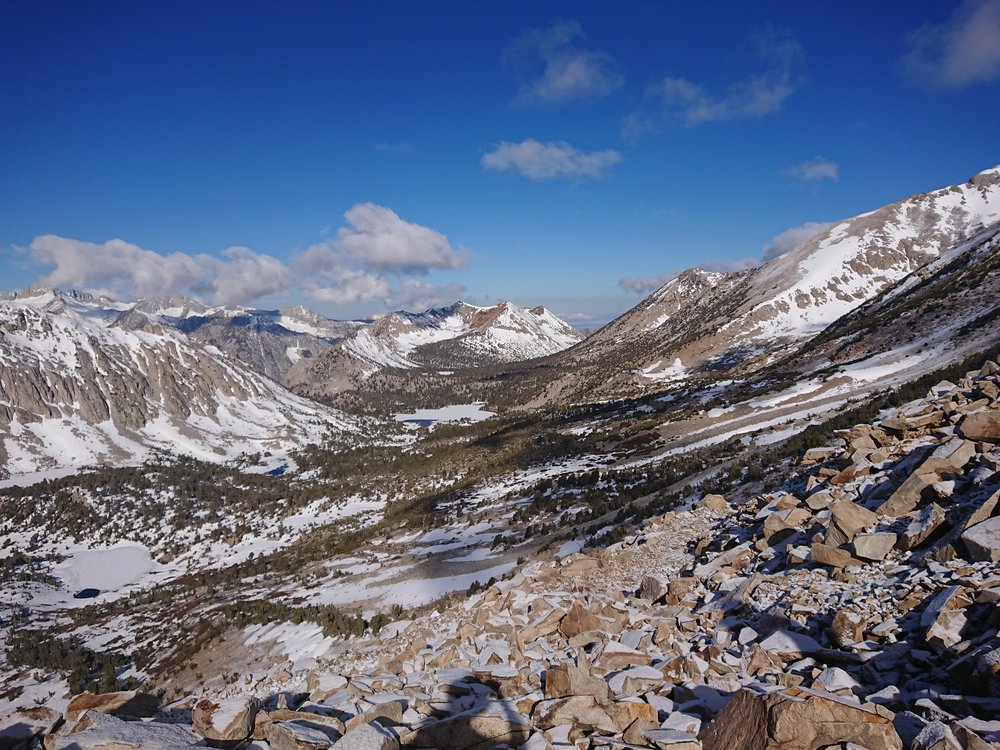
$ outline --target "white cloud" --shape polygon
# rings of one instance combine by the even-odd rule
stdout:
[[[513,69],[520,81],[517,102],[528,104],[557,105],[579,99],[597,99],[614,91],[623,85],[624,79],[616,69],[613,59],[606,53],[581,47],[576,42],[585,36],[577,21],[563,20],[543,29],[535,28],[527,30],[507,44],[503,56],[504,62]]]
[[[338,230],[337,236],[332,242],[334,248],[345,253],[367,267],[398,273],[424,273],[431,268],[454,269],[467,265],[469,258],[468,250],[453,248],[445,235],[425,226],[404,221],[391,209],[372,203],[354,205],[345,215],[349,225]]]
[[[918,84],[942,89],[956,89],[1000,79],[1000,0],[966,0],[956,9],[945,23],[938,25],[925,25],[909,33],[906,38],[907,51],[900,60],[901,70]]]
[[[439,287],[407,278],[394,287],[384,275],[424,275],[432,269],[455,269],[468,262],[469,251],[453,248],[446,237],[433,229],[405,221],[388,208],[373,204],[358,204],[344,214],[348,225],[339,229],[336,235],[293,256],[290,263],[241,247],[229,247],[219,255],[174,253],[167,256],[118,239],[98,244],[50,235],[37,237],[22,253],[34,266],[48,269],[36,282],[42,285],[64,288],[98,289],[120,297],[147,297],[178,293],[194,295],[219,305],[241,305],[272,295],[299,291],[311,299],[340,306],[371,302],[416,305],[432,299],[436,304],[465,289],[456,284]]]
[[[807,222],[802,225],[790,228],[778,234],[766,245],[762,249],[764,261],[769,261],[804,243],[813,237],[825,231],[833,226],[833,222]]]
[[[675,271],[666,274],[649,277],[640,277],[630,276],[619,279],[618,286],[627,291],[640,294],[647,294],[658,289],[668,282],[679,276],[682,271]],[[708,260],[696,266],[702,270],[719,273],[732,273],[751,269],[761,265],[761,260],[753,258],[745,258],[734,260]]]
[[[627,291],[639,294],[647,294],[658,289],[671,280],[677,277],[680,273],[679,271],[662,275],[650,277],[640,277],[630,276],[619,279],[618,286]]]
[[[647,98],[652,105],[659,108],[661,117],[680,120],[688,127],[714,121],[759,118],[779,110],[786,99],[803,85],[804,52],[800,43],[789,35],[771,30],[756,34],[751,40],[756,58],[761,64],[759,71],[731,85],[725,92],[716,94],[708,91],[703,85],[682,77],[667,76],[647,90]],[[621,126],[623,136],[633,140],[656,129],[657,118],[644,109],[623,118]]]
[[[402,282],[401,289],[395,292],[390,303],[408,310],[422,310],[451,304],[460,298],[466,291],[466,287],[458,282],[442,286],[433,285],[414,279],[407,279]]]
[[[703,263],[699,266],[703,270],[721,273],[731,273],[746,270],[757,267],[761,265],[761,260],[754,258],[745,258],[734,260],[710,260]]]
[[[98,244],[51,235],[44,235],[35,238],[27,248],[27,254],[35,265],[53,268],[37,281],[42,285],[56,287],[101,287],[113,292],[143,296],[156,296],[205,282],[211,275],[211,256],[178,253],[163,255],[117,239]]]
[[[340,307],[361,303],[377,301],[388,307],[393,294],[391,286],[384,277],[366,271],[339,266],[319,276],[302,282],[302,288],[307,297],[317,301],[330,303]]]
[[[586,178],[599,179],[605,176],[610,168],[622,160],[621,154],[614,150],[583,152],[563,141],[543,143],[532,138],[518,143],[502,142],[481,157],[482,168],[497,171],[515,171],[535,181],[559,178]]]
[[[284,291],[291,287],[295,282],[293,273],[286,265],[276,258],[259,254],[245,247],[232,247],[222,252],[225,260],[212,258],[210,265],[213,271],[212,278],[207,284],[215,303],[225,305],[240,305],[259,298]]]
[[[817,156],[813,159],[804,161],[795,166],[782,171],[782,175],[798,181],[815,183],[827,179],[836,180],[839,176],[839,166],[821,156]]]

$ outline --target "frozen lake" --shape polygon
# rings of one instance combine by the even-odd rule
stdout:
[[[90,588],[98,590],[102,593],[115,591],[135,582],[156,568],[157,564],[151,557],[148,549],[140,545],[129,545],[109,549],[97,550],[82,550],[74,553],[54,568],[53,574],[62,581],[68,591],[74,592]]]
[[[484,402],[476,402],[471,404],[446,406],[436,409],[421,409],[409,414],[403,413],[395,414],[394,418],[398,421],[417,424],[421,426],[430,426],[439,422],[461,422],[465,421],[474,422],[482,421],[496,415],[494,412],[483,410]]]

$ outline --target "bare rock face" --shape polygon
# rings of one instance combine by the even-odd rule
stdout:
[[[569,696],[569,697],[546,700],[536,703],[532,711],[532,721],[536,726],[544,729],[566,724],[588,728],[589,730],[614,734],[623,732],[637,720],[653,722],[657,719],[656,711],[646,703],[628,701],[612,702],[602,700],[592,696]]]
[[[732,508],[723,496],[716,494],[708,494],[701,501],[700,506],[718,513],[726,513],[731,512]]]
[[[604,700],[609,697],[609,684],[604,680],[593,676],[589,669],[571,664],[563,664],[547,669],[545,679],[545,698],[556,698],[577,695],[588,695]]]
[[[970,559],[977,561],[1000,561],[1000,516],[994,516],[971,527],[962,534],[962,539],[968,551]]]
[[[913,549],[919,546],[926,540],[945,522],[945,511],[934,502],[920,510],[903,532],[899,535],[898,546],[905,550]]]
[[[156,714],[159,702],[156,696],[138,691],[122,691],[102,694],[84,693],[77,696],[71,701],[66,710],[66,717],[68,721],[76,721],[85,711],[93,711],[120,717],[141,718],[151,717]]]
[[[831,503],[831,523],[828,528],[827,539],[827,544],[838,547],[851,541],[857,533],[873,525],[878,517],[870,511],[850,501],[843,500]]]
[[[531,732],[531,722],[525,717],[507,710],[502,706],[487,706],[449,717],[423,727],[401,738],[403,746],[453,748],[457,750],[486,750],[501,744],[516,747],[527,740]]]
[[[44,746],[53,750],[176,750],[180,748],[200,746],[202,740],[187,726],[154,722],[125,721],[113,716],[88,710],[68,732],[48,737]]]
[[[192,723],[195,730],[205,739],[221,741],[244,741],[253,733],[255,717],[261,705],[257,697],[247,696],[239,696],[217,702],[204,698],[197,702],[192,713]]]
[[[885,559],[895,546],[897,539],[896,534],[889,532],[879,532],[875,533],[860,534],[853,539],[854,552],[857,557],[867,560],[878,561]]]
[[[961,423],[961,429],[964,436],[969,440],[989,442],[993,443],[1000,442],[1000,409],[992,409],[967,415]]]
[[[822,543],[813,543],[811,546],[811,553],[814,561],[818,563],[836,568],[844,568],[853,564],[856,562],[852,555],[846,551],[830,545]]]
[[[384,730],[372,724],[364,724],[348,731],[345,735],[334,743],[331,747],[337,750],[399,750],[399,742]]]
[[[590,612],[579,602],[575,602],[562,620],[559,625],[559,629],[566,637],[570,638],[584,632],[594,630],[602,630],[604,622],[594,614]]]
[[[830,634],[835,644],[841,647],[845,647],[863,640],[865,622],[861,615],[849,609],[842,609],[835,615],[830,628]]]
[[[910,512],[919,506],[923,501],[926,492],[939,478],[931,463],[936,463],[936,459],[929,459],[925,464],[911,474],[878,510],[879,515],[900,516]]]
[[[276,722],[269,725],[266,730],[265,736],[270,747],[276,750],[327,750],[334,741],[338,740],[342,735],[333,728],[324,724],[303,719],[298,719],[289,721]]]
[[[741,690],[699,735],[704,750],[805,750],[847,743],[890,750],[902,750],[902,743],[889,717],[879,714],[872,706],[863,706],[829,693],[798,688],[790,688],[767,694],[746,690]]]

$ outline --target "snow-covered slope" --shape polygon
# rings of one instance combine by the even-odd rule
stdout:
[[[854,308],[925,264],[952,251],[965,240],[1000,220],[1000,166],[983,172],[966,183],[915,196],[839,223],[752,273],[752,285],[743,314],[722,329],[744,339],[772,336],[797,337],[815,334]]]
[[[320,440],[326,432],[354,430],[352,422],[341,414],[294,395],[210,346],[195,346],[184,335],[126,307],[113,320],[107,302],[42,289],[0,299],[0,473],[9,474],[31,473],[47,468],[138,460],[156,448],[218,461],[261,451],[279,452]]]
[[[567,397],[624,394],[669,381],[679,382],[699,373],[728,371],[740,373],[755,369],[791,351],[867,301],[933,261],[944,262],[968,245],[962,244],[1000,222],[1000,166],[983,172],[966,183],[915,196],[837,223],[824,232],[758,268],[725,274],[694,269],[684,272],[564,356],[564,363],[573,372],[548,388],[544,401]]]

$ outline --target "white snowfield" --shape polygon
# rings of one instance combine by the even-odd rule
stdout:
[[[53,575],[60,580],[68,591],[73,593],[90,588],[103,592],[113,592],[138,581],[146,574],[154,570],[158,565],[151,557],[148,548],[140,545],[125,545],[108,549],[81,550],[74,553],[53,569]]]
[[[1000,166],[979,173],[971,182],[914,196],[866,214],[842,221],[753,272],[753,290],[749,309],[722,329],[742,338],[786,336],[797,337],[813,335],[922,266],[955,249],[960,250],[962,242],[1000,220]]]
[[[132,463],[144,460],[158,449],[217,462],[232,460],[245,453],[284,452],[321,440],[329,432],[345,433],[358,429],[353,419],[292,393],[212,348],[195,346],[178,331],[161,326],[139,331],[114,326],[105,301],[100,309],[66,295],[45,291],[35,295],[0,300],[0,383],[5,384],[0,401],[12,409],[14,416],[3,428],[0,474],[15,475],[101,463]],[[98,405],[86,413],[81,400]],[[17,388],[27,381],[31,385],[20,394]],[[95,419],[93,410],[102,411],[103,418]]]

